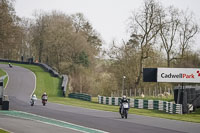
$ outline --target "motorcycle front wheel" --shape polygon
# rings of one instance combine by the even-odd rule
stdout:
[[[126,110],[124,111],[125,115],[126,120],[128,115],[128,110]]]

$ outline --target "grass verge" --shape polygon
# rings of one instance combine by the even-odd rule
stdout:
[[[10,133],[2,129],[0,129],[0,133]]]
[[[6,75],[6,74],[1,68],[0,71],[0,77]]]
[[[7,73],[1,69],[0,70],[0,77],[6,75],[7,75]],[[7,76],[4,80],[4,82],[3,86],[5,87],[7,83],[8,79],[8,78]]]

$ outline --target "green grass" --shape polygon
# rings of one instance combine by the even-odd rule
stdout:
[[[6,75],[6,74],[1,68],[0,71],[0,77]]]
[[[197,111],[190,114],[182,114],[184,115],[178,114],[170,114],[163,112],[165,111],[154,110],[142,109],[130,108],[129,113],[130,114],[134,114],[148,116],[163,118],[175,120],[178,120],[192,122],[200,123],[200,109],[197,110]],[[81,107],[86,108],[101,110],[114,112],[118,112],[119,110],[119,106],[115,106],[109,105],[100,104],[97,102],[97,98],[92,98],[92,102],[84,101],[76,99],[70,98],[53,97],[49,97],[49,101],[56,103],[68,105]]]
[[[0,129],[0,133],[10,133],[4,130]]]
[[[51,97],[51,96],[55,97],[56,96],[60,96],[62,95],[62,91],[60,87],[61,82],[61,78],[53,77],[50,75],[50,73],[44,71],[40,66],[25,64],[18,64],[12,63],[13,67],[18,66],[20,66],[26,68],[30,70],[35,74],[37,78],[36,83],[36,91],[34,92],[37,96],[39,98],[44,92],[48,93],[46,94]],[[7,64],[9,63],[5,63],[3,64]]]
[[[6,75],[7,75],[6,72],[1,69],[0,70],[0,77]],[[7,83],[8,79],[8,78],[7,76],[4,80],[4,85],[3,86],[5,87]]]

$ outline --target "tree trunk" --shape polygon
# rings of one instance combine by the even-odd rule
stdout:
[[[167,52],[167,67],[170,67],[170,54],[171,53]]]

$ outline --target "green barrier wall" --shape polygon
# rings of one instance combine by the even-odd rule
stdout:
[[[68,96],[69,98],[73,98],[82,100],[87,101],[91,101],[91,96],[87,94],[81,93],[72,93],[68,94]]]

